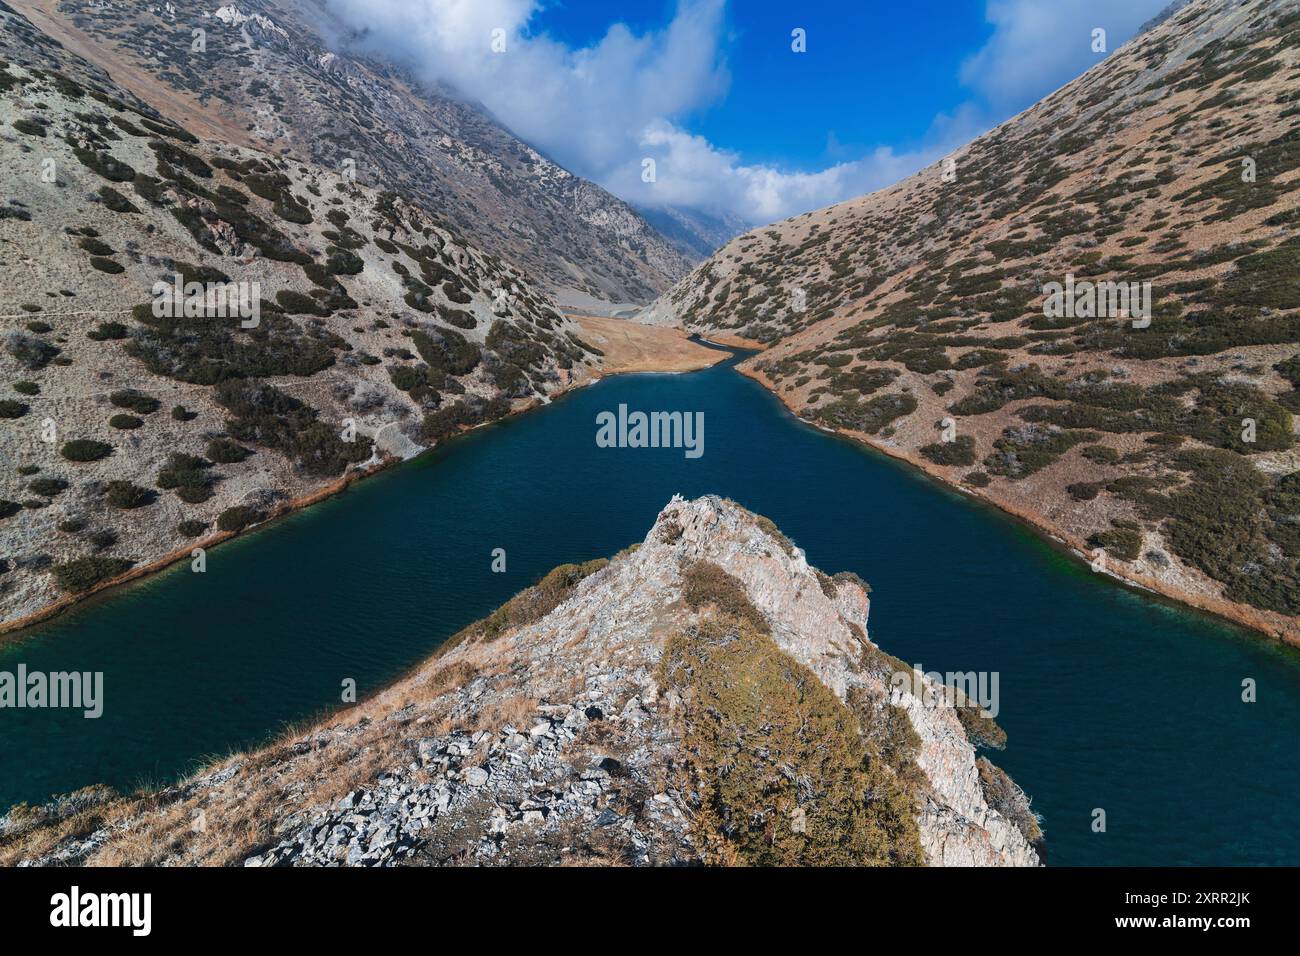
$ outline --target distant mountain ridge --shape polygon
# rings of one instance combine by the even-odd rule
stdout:
[[[713,213],[676,207],[639,207],[640,214],[684,255],[693,261],[707,258],[732,239],[750,229],[750,223],[737,216],[721,213]]]

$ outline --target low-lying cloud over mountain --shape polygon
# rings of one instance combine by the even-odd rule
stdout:
[[[986,16],[994,31],[963,66],[960,79],[971,95],[947,114],[937,115],[920,144],[883,144],[859,157],[820,169],[797,170],[750,162],[732,149],[691,132],[691,116],[724,100],[730,83],[725,54],[729,38],[725,0],[680,0],[672,20],[660,29],[637,33],[615,22],[599,41],[585,47],[569,46],[536,29],[542,0],[330,0],[331,8],[366,36],[371,51],[403,61],[430,79],[445,80],[487,105],[513,132],[639,207],[684,207],[761,224],[884,187],[923,167],[1089,68],[1101,54],[1092,51],[1092,30],[1105,28],[1108,51],[1130,38],[1167,0],[989,0]],[[653,182],[643,175],[645,158],[656,161]]]

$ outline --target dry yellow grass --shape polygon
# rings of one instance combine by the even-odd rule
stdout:
[[[581,325],[586,341],[604,352],[604,374],[635,372],[685,372],[710,367],[725,358],[726,354],[691,341],[688,334],[681,329],[643,325],[624,319],[571,314],[569,318]]]

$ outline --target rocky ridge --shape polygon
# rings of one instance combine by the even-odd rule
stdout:
[[[891,675],[902,666],[867,639],[868,590],[851,575],[825,576],[768,521],[723,498],[670,501],[643,542],[609,560],[561,568],[461,634],[409,676],[376,697],[255,753],[241,755],[163,791],[123,798],[95,787],[41,808],[19,807],[0,822],[0,860],[10,865],[99,864],[353,865],[794,863],[977,865],[1038,865],[1041,834],[1023,793],[974,749],[979,722],[949,690],[898,684]]]

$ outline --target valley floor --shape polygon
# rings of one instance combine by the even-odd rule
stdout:
[[[684,330],[638,324],[618,318],[570,313],[569,317],[582,327],[586,340],[604,353],[604,369],[605,374],[631,372],[681,372],[697,370],[711,366],[725,358],[724,354],[692,341]]]

